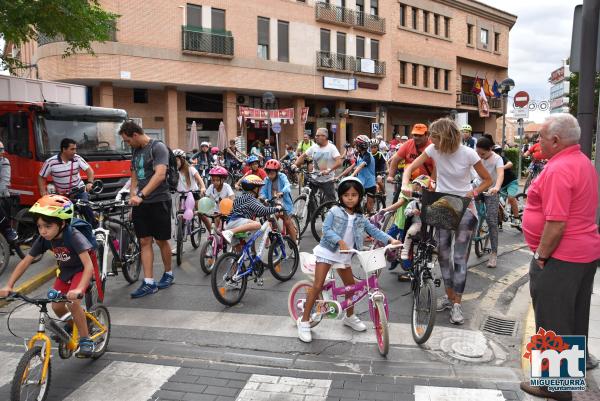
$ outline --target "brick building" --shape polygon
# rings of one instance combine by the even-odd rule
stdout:
[[[282,124],[280,144],[300,139],[305,129],[330,128],[333,139],[338,146],[361,133],[370,133],[371,123],[380,122],[387,139],[395,132],[405,134],[415,122],[426,122],[457,112],[469,112],[468,120],[476,132],[496,132],[496,119],[501,112],[499,99],[490,99],[491,116],[485,120],[478,117],[476,99],[471,90],[475,76],[500,81],[507,76],[509,31],[517,20],[515,16],[473,0],[270,0],[190,0],[186,3],[172,0],[100,0],[103,7],[120,15],[112,41],[94,44],[95,55],[81,54],[62,58],[65,43],[58,38],[42,38],[21,48],[18,53],[24,62],[37,65],[37,78],[88,85],[90,103],[96,106],[124,108],[132,118],[141,118],[144,129],[153,135],[162,137],[173,147],[185,147],[191,122],[197,122],[200,139],[215,141],[219,122],[224,121],[228,137],[232,138],[241,130],[250,142],[267,136],[267,128],[255,121],[238,121],[239,105],[264,109],[262,95],[268,91],[275,95],[274,109],[294,108],[294,123]],[[310,107],[306,124],[299,118],[303,107]]]

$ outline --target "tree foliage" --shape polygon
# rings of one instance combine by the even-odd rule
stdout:
[[[569,109],[571,114],[577,117],[578,107],[579,81],[579,73],[571,73],[569,80],[570,85],[569,88]],[[595,79],[594,102],[594,109],[597,110],[598,108],[598,102],[600,91],[600,74],[597,74]]]
[[[37,40],[39,35],[44,35],[50,37],[59,37],[66,42],[67,46],[63,55],[65,57],[78,52],[87,52],[93,54],[92,41],[105,41],[109,39],[112,32],[115,28],[118,15],[102,9],[98,0],[7,0],[0,2],[0,34],[6,42],[18,46],[32,40]],[[8,54],[1,53],[0,58],[0,66],[12,70],[22,66],[21,61]]]

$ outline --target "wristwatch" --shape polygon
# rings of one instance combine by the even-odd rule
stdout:
[[[539,261],[544,263],[550,258],[544,258],[540,257],[540,256],[537,250],[536,250],[533,256],[534,258],[534,260]]]
[[[143,200],[145,199],[145,196],[141,190],[140,189],[137,193],[137,196]]]

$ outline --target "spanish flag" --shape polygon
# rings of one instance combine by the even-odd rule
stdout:
[[[481,83],[481,79],[476,75],[476,76],[474,80],[474,84],[472,89],[472,93],[479,95],[481,91],[482,87]]]
[[[484,92],[487,97],[490,98],[494,97],[494,95],[492,91],[488,80],[486,78],[484,79],[483,88]]]

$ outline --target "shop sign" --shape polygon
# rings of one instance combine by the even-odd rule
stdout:
[[[326,89],[341,90],[345,91],[356,90],[356,79],[346,79],[340,78],[323,76],[323,88]]]
[[[358,83],[358,87],[360,88],[377,90],[379,88],[379,84],[375,83],[360,81]]]
[[[549,80],[551,82],[549,83],[555,84],[564,80],[564,67],[562,67],[558,69],[553,71]]]

